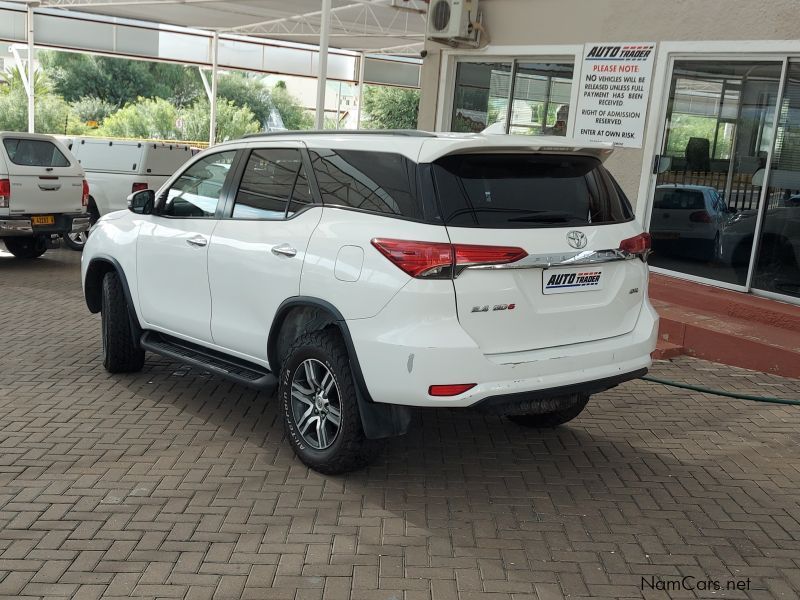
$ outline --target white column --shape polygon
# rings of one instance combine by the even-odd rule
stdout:
[[[210,106],[210,121],[209,144],[211,146],[215,144],[216,140],[217,108],[217,82],[219,34],[215,31],[212,38],[212,62],[211,83]]]
[[[321,131],[324,127],[324,119],[325,97],[327,77],[328,47],[329,43],[331,14],[331,0],[322,0],[321,23],[319,45],[318,76],[318,80],[315,122],[316,128]]]
[[[362,52],[359,57],[358,89],[358,95],[356,115],[357,125],[357,129],[361,129],[362,106],[364,95],[364,78],[366,55]]]
[[[34,77],[34,17],[33,6],[29,4],[27,8],[27,31],[28,53],[27,73],[28,85],[27,93],[28,107],[28,132],[32,133],[35,132],[35,100]]]

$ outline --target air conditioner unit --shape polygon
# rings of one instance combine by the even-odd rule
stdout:
[[[477,20],[478,0],[430,0],[427,24],[427,38],[432,39],[444,39],[448,40],[461,39],[475,40],[475,30],[473,25]]]

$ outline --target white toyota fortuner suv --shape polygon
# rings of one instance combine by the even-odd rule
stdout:
[[[658,318],[647,297],[649,236],[643,232],[619,186],[603,166],[610,147],[523,136],[440,134],[409,132],[296,132],[255,136],[215,146],[195,157],[157,191],[143,190],[129,196],[129,210],[104,215],[95,226],[82,256],[82,276],[88,309],[102,314],[103,363],[111,373],[141,370],[146,349],[268,391],[277,388],[288,439],[302,462],[323,473],[344,472],[366,463],[378,439],[406,433],[411,407],[478,408],[509,416],[524,426],[541,427],[563,424],[580,414],[590,395],[646,373],[656,341]]]

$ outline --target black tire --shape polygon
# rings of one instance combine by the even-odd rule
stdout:
[[[590,395],[586,394],[575,394],[569,398],[573,401],[569,406],[555,411],[539,413],[532,413],[507,416],[511,421],[521,426],[535,428],[553,428],[566,423],[577,417],[584,409],[590,399]]]
[[[21,259],[34,259],[43,255],[46,251],[46,240],[40,236],[33,236],[31,237],[8,237],[3,240],[7,250],[16,258]]]
[[[363,429],[348,354],[338,332],[332,329],[306,333],[296,339],[290,348],[280,370],[279,387],[279,396],[286,435],[295,453],[304,464],[318,472],[331,475],[349,472],[365,466],[376,452],[380,443],[366,438]],[[340,413],[339,427],[329,446],[322,449],[313,448],[299,428],[293,408],[292,389],[296,374],[308,359],[318,361],[333,377]]]
[[[102,287],[101,322],[102,332],[103,366],[110,373],[136,372],[143,368],[145,353],[137,344],[132,329],[128,307],[122,284],[117,273],[112,271],[105,274]]]

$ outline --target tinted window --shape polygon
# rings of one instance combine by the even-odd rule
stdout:
[[[11,161],[17,165],[26,166],[53,167],[66,167],[70,166],[70,162],[60,150],[52,142],[44,140],[23,139],[17,138],[5,138],[3,141],[5,149]]]
[[[423,219],[423,212],[417,196],[417,165],[402,155],[392,153],[339,150],[318,150],[311,152],[312,163],[321,192],[323,203],[349,207],[368,211],[417,219]]]
[[[300,151],[296,149],[258,149],[251,152],[236,197],[232,217],[240,219],[281,219],[298,211],[305,206],[312,203],[312,198]]]
[[[222,191],[226,179],[235,155],[235,151],[229,151],[206,156],[188,168],[175,182],[169,190],[161,214],[176,217],[209,218],[214,216]]]
[[[705,208],[703,192],[697,191],[693,191],[677,188],[675,189],[657,189],[654,198],[654,208],[659,209],[682,210],[704,210]]]
[[[600,162],[594,158],[551,155],[470,154],[447,156],[434,163],[434,174],[439,201],[446,224],[454,226],[498,228],[530,228],[622,222],[633,218],[630,206]]]

